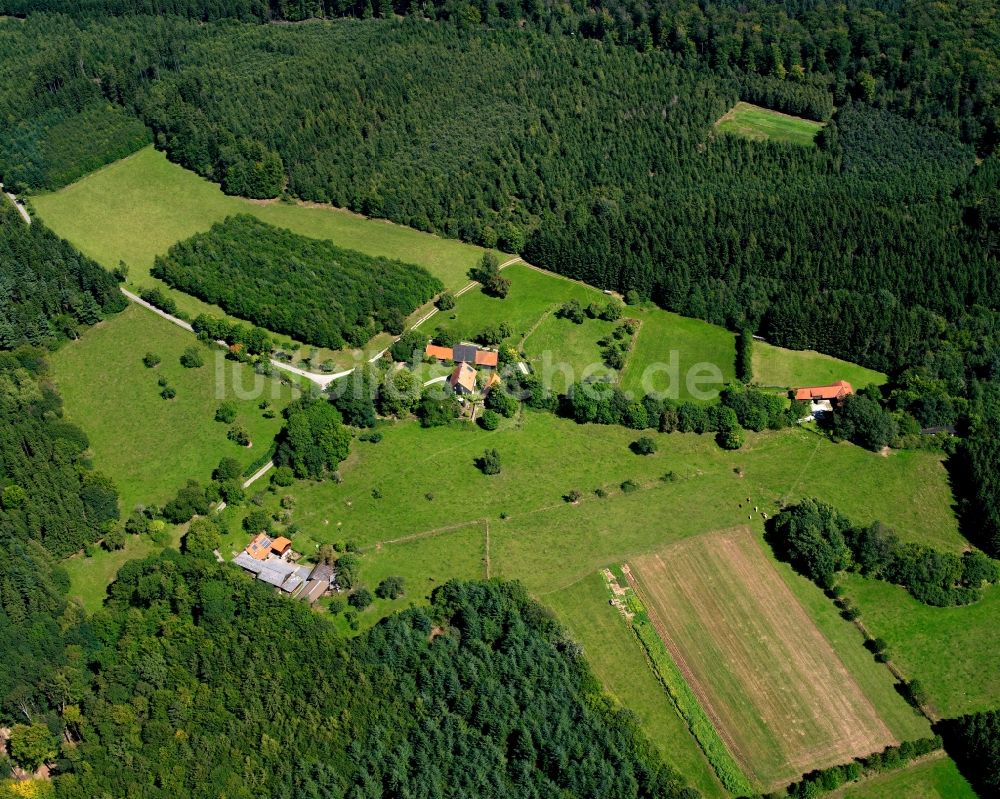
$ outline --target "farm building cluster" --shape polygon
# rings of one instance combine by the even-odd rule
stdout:
[[[800,401],[809,402],[811,414],[815,417],[821,414],[829,413],[841,405],[846,397],[854,393],[852,385],[848,381],[840,380],[829,385],[798,388],[795,392],[794,399]]]
[[[328,592],[336,589],[336,573],[332,566],[325,564],[311,566],[298,564],[289,539],[281,536],[272,538],[263,532],[254,537],[244,550],[234,558],[234,562],[259,580],[273,586],[282,593],[311,604]]]
[[[498,363],[498,352],[484,349],[472,344],[459,344],[452,347],[445,347],[429,343],[426,348],[425,355],[443,362],[454,362],[454,368],[448,378],[448,383],[458,396],[471,396],[478,393],[485,394],[496,384],[501,381],[496,371]]]

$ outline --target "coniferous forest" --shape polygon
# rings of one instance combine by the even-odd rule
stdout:
[[[346,345],[360,347],[383,329],[397,335],[403,332],[405,318],[444,286],[421,267],[384,258],[375,258],[338,247],[329,242],[311,239],[266,224],[248,216],[237,216],[216,225],[209,231],[172,247],[166,256],[157,258],[151,273],[170,285],[223,308],[227,312],[275,332],[289,334],[310,344],[338,349]]]
[[[869,0],[548,3],[381,0],[0,0],[0,44],[0,180],[21,194],[55,189],[152,142],[174,161],[242,196],[319,201],[521,255],[536,265],[694,317],[795,349],[811,348],[890,373],[885,392],[859,393],[835,417],[836,434],[865,442],[864,420],[904,410],[918,427],[955,427],[964,440],[950,463],[969,538],[995,556],[1000,550],[1000,285],[996,279],[1000,241],[1000,19],[989,1]],[[52,790],[65,799],[191,797],[688,797],[696,795],[653,751],[631,716],[612,705],[563,630],[515,585],[448,583],[425,609],[409,609],[348,642],[322,619],[191,548],[123,566],[102,609],[89,617],[67,598],[68,577],[57,561],[120,531],[118,492],[88,461],[88,437],[65,417],[42,354],[124,307],[115,279],[37,222],[28,227],[0,195],[0,725],[16,727],[23,765],[56,764]],[[265,327],[325,346],[359,345],[380,329],[401,332],[405,316],[441,288],[429,274],[235,218],[175,247],[154,269],[165,281]],[[969,603],[997,576],[979,559],[906,545],[881,525],[853,525],[828,508],[800,508],[778,522],[791,562],[823,586],[846,567],[900,585],[929,606]],[[324,478],[346,454],[349,434],[327,404],[291,409],[277,459],[300,477]],[[719,134],[713,124],[741,98],[826,123],[810,147]],[[720,409],[658,407],[679,429],[733,431],[753,415],[761,428],[792,423],[789,413],[755,406],[757,394],[730,391]],[[953,733],[974,757],[996,755],[995,713],[957,721]],[[612,420],[620,393],[609,389],[606,402],[571,408],[581,421]],[[277,271],[286,292],[277,304],[269,282]],[[996,769],[982,769],[982,785],[996,787]],[[191,492],[207,510],[210,496],[196,483]],[[357,17],[314,25],[316,17]]]

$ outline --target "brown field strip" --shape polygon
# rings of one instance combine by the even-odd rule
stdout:
[[[845,762],[897,742],[878,712],[782,579],[748,529],[742,528],[685,540],[657,553],[632,560],[632,578],[653,622],[712,721],[748,774],[768,789],[784,784],[812,769]]]

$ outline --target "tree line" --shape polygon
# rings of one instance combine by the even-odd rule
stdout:
[[[7,198],[0,194],[0,349],[11,350],[21,346],[45,346],[78,337],[82,329],[98,322],[108,314],[122,310],[128,303],[118,290],[117,281],[96,263],[81,254],[38,222],[28,226]]]
[[[943,606],[963,605],[978,601],[983,587],[997,582],[1000,577],[1000,565],[979,551],[971,549],[960,556],[920,544],[902,541],[893,530],[878,522],[867,525],[854,524],[830,505],[814,499],[808,499],[779,512],[769,524],[768,534],[777,555],[823,588],[833,588],[838,572],[853,570],[867,577],[884,580],[905,587],[914,598],[928,605]]]

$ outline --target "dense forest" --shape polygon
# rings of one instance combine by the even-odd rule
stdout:
[[[815,148],[762,143],[711,134],[711,124],[747,91],[738,76],[680,66],[668,51],[647,52],[528,31],[463,29],[404,20],[297,26],[197,26],[176,18],[134,17],[78,22],[41,16],[13,25],[10,38],[21,58],[55,74],[46,84],[6,90],[8,114],[27,117],[38,108],[66,105],[65,89],[83,76],[110,101],[140,115],[171,158],[235,191],[273,195],[282,191],[491,246],[522,252],[530,261],[607,289],[635,290],[674,311],[738,329],[748,327],[781,345],[825,351],[883,370],[918,364],[943,347],[941,317],[957,325],[974,305],[996,309],[996,242],[989,230],[997,193],[995,156],[976,168],[974,149],[950,133],[846,96]]]
[[[402,334],[406,317],[444,287],[441,282],[419,267],[385,258],[376,258],[338,247],[328,241],[307,238],[267,224],[245,214],[214,225],[211,230],[173,246],[166,256],[157,257],[151,273],[173,286],[272,331],[292,335],[305,343],[338,349],[346,345],[360,347],[382,330]]]
[[[127,302],[118,289],[116,280],[97,264],[79,253],[40,224],[27,225],[7,198],[0,194],[0,349],[13,349],[22,345],[44,345],[78,336],[82,326],[94,324],[106,315],[123,309]]]
[[[346,642],[321,618],[208,556],[169,554],[123,566],[104,609],[88,619],[66,615],[60,581],[39,562],[34,585],[25,580],[4,593],[5,606],[20,598],[41,632],[28,648],[29,630],[16,631],[0,621],[1,670],[7,668],[17,645],[18,689],[7,693],[2,715],[16,725],[24,765],[39,753],[51,754],[57,765],[55,784],[58,797],[85,799],[101,796],[310,798],[469,795],[505,797],[687,797],[696,795],[653,752],[629,715],[611,706],[573,644],[556,623],[515,584],[449,584],[438,590],[430,607],[397,614],[359,638]],[[29,684],[32,678],[47,686],[43,693]]]
[[[320,17],[351,16],[365,18],[404,15],[449,21],[459,26],[511,26],[526,22],[553,34],[569,34],[666,54],[678,65],[738,77],[745,99],[821,119],[851,96],[943,128],[989,153],[998,142],[999,129],[997,77],[1000,73],[1000,23],[987,0],[960,3],[923,0],[854,0],[850,3],[717,0],[709,3],[690,0],[597,0],[571,4],[525,0],[463,2],[456,0],[121,0],[4,0],[0,8],[8,13],[55,11],[88,16],[115,15],[178,15],[197,20],[298,21]]]

